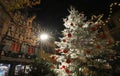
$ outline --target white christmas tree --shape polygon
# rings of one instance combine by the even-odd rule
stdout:
[[[108,57],[112,54],[114,54],[114,51],[108,46],[112,44],[113,44],[113,40],[109,37],[108,38],[106,34],[104,31],[100,31],[101,28],[102,30],[102,23],[101,19],[102,15],[97,16],[93,16],[93,19],[89,20],[87,20],[84,14],[79,12],[73,8],[72,7],[69,11],[70,14],[64,20],[64,25],[66,28],[62,31],[63,37],[59,39],[62,41],[58,42],[56,40],[55,44],[59,47],[57,48],[56,48],[58,55],[53,55],[51,56],[53,60],[54,61],[56,62],[58,67],[57,67],[54,69],[58,75],[59,76],[76,76],[76,75],[80,76],[80,74],[84,76],[90,75],[91,71],[91,69],[110,69],[112,68],[107,61],[108,61]]]

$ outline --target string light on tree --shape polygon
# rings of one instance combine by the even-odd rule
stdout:
[[[109,7],[109,13],[108,17],[105,22],[104,25],[109,22],[110,18],[111,20],[111,15],[113,12],[113,7],[116,6],[120,7],[120,3],[116,2],[112,3],[111,3]]]

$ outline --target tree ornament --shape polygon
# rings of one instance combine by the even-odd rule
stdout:
[[[52,60],[55,60],[56,57],[54,56],[52,56]]]
[[[67,59],[66,63],[71,63],[71,60],[69,59]]]
[[[62,51],[65,53],[69,52],[65,49]]]
[[[70,73],[69,69],[65,69],[65,71],[68,75]]]
[[[71,33],[69,33],[68,36],[70,39],[72,37]]]
[[[69,25],[73,26],[75,24],[72,23]]]
[[[97,23],[96,22],[95,27],[94,25],[91,29],[94,31],[95,31],[99,28],[99,24]]]
[[[64,65],[62,65],[62,69],[65,69],[67,67]]]
[[[62,51],[59,49],[56,51],[59,53]]]
[[[90,55],[90,50],[86,50],[86,54],[89,55]]]
[[[66,39],[63,39],[63,42],[66,42]]]

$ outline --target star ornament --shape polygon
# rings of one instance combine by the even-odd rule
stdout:
[[[97,15],[93,15],[91,18],[91,20],[97,22],[101,20],[104,14],[103,14],[96,16]]]

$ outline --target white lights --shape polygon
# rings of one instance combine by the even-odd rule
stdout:
[[[113,8],[114,6],[118,6],[119,8],[120,4],[120,3],[114,2],[116,3],[111,3],[109,7],[109,15],[107,19],[106,18],[105,23],[102,24],[104,25],[109,22],[109,21],[111,17],[112,12],[113,14]]]
[[[48,39],[48,34],[43,33],[43,34],[40,35],[40,38],[43,42],[44,41]]]

